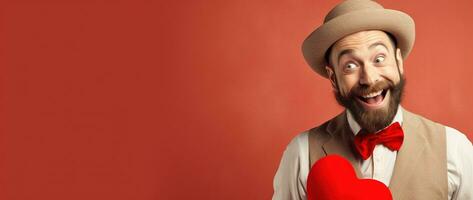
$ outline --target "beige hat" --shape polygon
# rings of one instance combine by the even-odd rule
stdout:
[[[403,58],[407,58],[413,46],[415,38],[415,25],[413,19],[407,14],[397,10],[385,9],[379,4],[370,0],[346,0],[334,7],[326,16],[323,24],[310,34],[304,41],[302,45],[302,51],[305,59],[314,71],[326,78],[328,77],[325,70],[325,54],[329,47],[337,41],[347,35],[361,31],[368,30],[380,30],[385,31],[393,35],[396,39],[398,48],[400,48]]]

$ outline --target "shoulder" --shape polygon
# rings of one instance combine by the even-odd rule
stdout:
[[[347,123],[347,119],[346,112],[341,112],[343,113],[340,113],[336,116],[326,121],[322,124],[311,129],[307,131],[309,136],[309,140],[312,139],[323,140],[323,139],[328,137],[330,133],[336,133],[343,129],[345,124]]]
[[[327,129],[334,128],[339,128],[337,127],[332,127],[330,126],[335,126],[334,121],[338,120],[343,119],[344,115],[340,115],[338,116],[333,118],[327,121],[322,124],[309,129],[302,132],[297,135],[291,140],[287,146],[286,150],[287,152],[298,153],[303,153],[307,151],[308,149],[309,140],[314,139],[321,140],[327,137],[328,137]],[[302,150],[304,152],[299,152]]]
[[[417,114],[407,111],[406,114],[409,115],[416,117],[421,123],[419,123],[423,126],[427,126],[428,129],[432,129],[434,127],[437,129],[445,132],[446,139],[448,143],[454,144],[465,145],[470,145],[471,147],[471,143],[466,136],[466,135],[456,129],[443,124],[432,120]]]
[[[318,129],[322,129],[323,125],[321,125],[299,133],[290,140],[285,149],[283,153],[278,171],[292,171],[292,172],[296,171],[300,173],[305,174],[308,172],[310,164],[309,155],[309,140],[314,139],[314,136],[318,135],[323,131],[317,131]]]
[[[461,156],[470,154],[473,155],[473,148],[472,144],[466,136],[466,135],[456,129],[455,129],[451,127],[445,126],[446,133],[447,147],[447,151],[448,157],[453,158],[458,157],[460,158],[465,156]],[[472,155],[470,157],[473,159]]]
[[[472,144],[466,136],[466,135],[456,129],[431,120],[419,115],[411,113],[407,113],[415,117],[421,121],[421,126],[425,126],[429,131],[424,132],[429,136],[431,142],[440,136],[445,136],[447,159],[449,163],[457,163],[470,159],[468,162],[473,162],[473,148]],[[445,134],[436,134],[440,131]],[[435,130],[432,129],[435,127]]]
[[[410,125],[406,125],[406,127],[410,127],[410,131],[414,134],[418,134],[422,136],[425,140],[425,141],[433,146],[441,145],[445,144],[446,137],[445,131],[446,133],[445,125],[427,118],[423,116],[404,110],[404,122]]]
[[[290,142],[287,147],[289,150],[289,148],[294,149],[299,149],[305,145],[306,142],[307,144],[308,139],[309,131],[305,131],[296,135]]]
[[[287,145],[282,156],[281,163],[280,161],[279,171],[282,170],[298,171],[303,174],[309,170],[310,163],[309,156],[309,140],[313,141],[312,142],[313,146],[317,146],[321,142],[326,141],[323,139],[328,137],[325,130],[327,129],[330,124],[330,122],[337,118],[342,118],[338,116],[329,120],[321,125],[299,133],[291,139],[291,140]],[[313,142],[315,139],[315,143]]]
[[[448,142],[449,141],[453,144],[465,145],[470,146],[472,145],[470,141],[468,139],[465,134],[454,128],[447,126],[445,126],[446,134]]]
[[[293,160],[299,160],[300,157],[304,156],[305,151],[308,147],[308,139],[309,131],[305,131],[303,132],[298,134],[294,137],[292,139],[287,145],[283,155],[286,159]]]
[[[414,120],[417,122],[419,122],[419,125],[428,126],[432,127],[433,126],[438,127],[436,128],[441,127],[443,130],[444,125],[440,123],[427,118],[423,116],[409,111],[405,109],[403,109],[404,118],[406,118],[403,120]]]
[[[293,164],[294,160],[301,160],[305,161],[308,157],[309,151],[309,140],[313,140],[322,141],[327,135],[326,129],[328,129],[331,123],[334,119],[341,118],[338,116],[331,119],[318,126],[309,129],[299,133],[293,137],[284,150],[283,159],[291,160]],[[305,162],[301,164],[306,164]]]
[[[458,154],[453,152],[464,151],[469,151],[468,153],[472,154],[472,143],[468,139],[465,134],[456,129],[432,120],[426,118],[420,115],[412,113],[407,110],[406,115],[414,116],[416,118],[421,122],[420,125],[425,127],[431,130],[435,127],[435,129],[444,132],[445,137],[447,145],[447,151],[448,157],[455,157],[453,156]],[[434,136],[439,134],[433,134],[437,131],[429,131],[425,133],[433,136]]]

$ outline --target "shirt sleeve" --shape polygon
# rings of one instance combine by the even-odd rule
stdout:
[[[464,134],[455,129],[446,126],[447,146],[447,167],[448,173],[449,195],[449,199],[454,200],[473,200],[473,148],[472,144]]]
[[[274,178],[273,183],[274,192],[273,195],[272,200],[306,200],[306,178],[307,170],[305,166],[307,163],[307,169],[309,164],[307,162],[308,158],[307,156],[308,152],[305,153],[306,148],[308,144],[306,144],[308,141],[306,137],[308,137],[306,133],[302,133],[297,136],[289,143],[284,152],[278,169]]]

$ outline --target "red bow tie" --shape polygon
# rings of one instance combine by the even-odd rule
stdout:
[[[361,130],[356,136],[354,140],[355,147],[358,152],[364,160],[368,159],[371,156],[376,145],[382,144],[388,148],[393,151],[398,151],[402,144],[404,138],[404,134],[400,124],[397,122],[384,129],[378,133],[367,133]]]

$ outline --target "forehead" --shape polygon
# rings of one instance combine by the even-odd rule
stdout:
[[[380,43],[385,44],[386,48],[391,46],[389,37],[385,32],[377,30],[371,30],[369,31],[363,31],[351,34],[342,38],[333,45],[333,52],[336,56],[337,52],[339,52],[348,49],[352,49],[356,50],[357,49],[366,48],[375,43]]]

